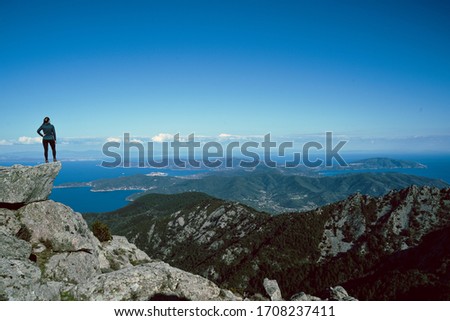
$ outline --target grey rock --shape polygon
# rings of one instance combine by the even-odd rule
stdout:
[[[39,283],[41,276],[41,272],[39,268],[30,261],[17,260],[15,259],[0,258],[0,296],[9,300],[34,300],[35,296],[29,290]]]
[[[30,290],[31,295],[35,298],[32,300],[46,301],[50,301],[61,300],[61,292],[67,287],[66,283],[49,281],[50,282],[37,283],[32,286]]]
[[[322,299],[318,297],[304,293],[305,292],[301,292],[297,294],[296,294],[291,297],[290,301],[321,301]]]
[[[219,297],[222,299],[220,300],[229,301],[242,301],[243,299],[241,296],[237,295],[231,291],[230,290],[222,289],[221,290]]]
[[[0,167],[0,203],[17,204],[25,204],[33,202],[46,200],[51,192],[54,180],[61,168],[61,163],[57,162],[58,163],[52,163],[44,164],[32,167],[29,166],[15,165],[11,167]]]
[[[126,238],[122,236],[118,236],[114,235],[112,241],[103,242],[100,247],[100,255],[106,259],[106,263],[102,262],[101,266],[102,270],[117,270],[137,265],[139,264],[151,262],[151,260],[148,255],[144,252],[140,250],[133,244],[128,242]]]
[[[341,202],[342,206],[340,210],[335,212],[325,225],[321,243],[318,245],[321,252],[321,256],[319,262],[330,256],[335,256],[339,253],[344,253],[351,249],[353,245],[353,241],[356,240],[366,232],[366,220],[363,214],[362,205],[364,203],[365,197],[358,193]]]
[[[244,299],[244,301],[269,301],[271,300],[259,293],[255,293],[257,294],[254,294],[249,297]]]
[[[330,293],[330,300],[341,301],[357,301],[356,299],[350,296],[349,295],[345,289],[341,286],[338,286],[334,287],[330,287],[329,291]]]
[[[14,259],[28,259],[31,253],[31,244],[23,240],[19,239],[14,236],[5,233],[4,231],[0,231],[0,257]]]
[[[163,262],[153,262],[100,275],[74,287],[71,292],[74,297],[85,300],[148,300],[156,295],[161,296],[175,296],[181,299],[194,300],[221,300],[221,290],[212,282],[202,277],[174,268]]]
[[[343,298],[348,297],[348,294],[346,290],[341,286],[338,286],[334,287],[330,287],[330,297],[333,299],[340,300]]]
[[[0,230],[4,230],[4,231],[13,235],[16,235],[20,228],[20,222],[16,216],[15,213],[17,212],[4,208],[0,208]]]
[[[447,215],[449,207],[448,197],[449,189],[441,189],[426,186],[420,187],[414,185],[400,191],[393,190],[381,197],[373,197],[357,194],[338,203],[332,212],[330,217],[325,224],[322,239],[319,245],[321,256],[318,262],[323,262],[341,253],[356,249],[359,253],[367,255],[367,242],[358,242],[362,236],[375,233],[387,240],[384,245],[383,252],[392,253],[410,248],[419,245],[425,235],[448,225],[450,220]],[[367,208],[371,208],[369,213]]]
[[[263,282],[263,285],[265,289],[271,300],[272,301],[282,301],[283,299],[281,293],[281,291],[276,280],[270,280],[266,278],[265,278]]]
[[[30,230],[32,234],[30,242],[33,244],[45,243],[51,246],[52,250],[56,252],[71,252],[83,250],[88,250],[92,252],[96,251],[98,241],[89,229],[81,214],[75,212],[70,208],[62,204],[51,201],[44,201],[29,204],[21,208],[18,212],[21,218],[21,222]]]
[[[201,248],[213,253],[217,253],[217,258],[225,264],[229,264],[234,260],[245,257],[249,250],[239,244],[229,248],[230,244],[234,244],[233,240],[253,232],[267,216],[253,211],[242,205],[231,202],[225,202],[218,207],[209,203],[196,207],[189,211],[178,211],[170,214],[170,221],[162,223],[154,216],[147,216],[141,227],[146,229],[148,233],[136,234],[134,243],[151,255],[158,255],[158,259],[167,260],[176,259],[171,263],[178,264],[186,259],[186,253],[180,253],[177,249],[189,241],[195,249]],[[213,280],[220,279],[214,277],[214,273],[209,272],[215,267],[211,264],[202,271],[201,275],[207,275]]]
[[[78,284],[86,281],[93,276],[100,274],[100,266],[98,258],[92,254],[84,252],[74,252],[70,253],[62,253],[53,255],[45,265],[44,272],[44,278],[54,281],[62,281],[62,282]]]
[[[58,282],[42,282],[40,269],[30,261],[19,260],[0,258],[0,299],[5,300],[17,301],[52,300],[60,300],[60,292],[65,286],[65,284]]]
[[[335,301],[356,301],[358,300],[353,297],[349,296],[346,290],[341,286],[338,286],[334,287],[330,287],[328,297],[324,299],[304,293],[305,292],[300,292],[296,294],[291,297],[290,301],[326,301],[330,300]]]

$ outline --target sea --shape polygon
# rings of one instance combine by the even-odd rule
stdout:
[[[200,174],[206,170],[178,169],[159,169],[134,167],[126,168],[121,167],[111,168],[107,168],[100,166],[100,161],[62,161],[63,165],[61,170],[54,183],[55,186],[65,183],[82,182],[87,182],[99,179],[133,175],[138,174],[145,174],[158,173],[159,175],[176,176],[186,176]],[[50,196],[52,200],[66,204],[78,212],[85,213],[113,211],[129,204],[128,197],[140,191],[134,190],[99,192],[92,192],[89,187],[77,187],[75,188],[54,188]],[[382,156],[397,159],[415,161],[428,166],[424,168],[387,169],[379,170],[329,170],[319,173],[322,175],[338,175],[357,172],[395,172],[440,179],[450,184],[450,154],[442,155],[437,155],[384,155]],[[376,157],[373,155],[349,155],[345,160],[349,162],[371,157]],[[19,162],[0,162],[0,166],[9,166],[19,163],[23,165],[36,165],[38,162]]]
[[[109,168],[100,166],[101,161],[63,161],[61,170],[54,182],[54,187],[64,183],[85,182],[106,178],[114,178],[122,176],[130,176],[138,174],[156,174],[168,176],[184,176],[200,174],[206,170],[168,169],[159,169],[132,167],[126,168],[121,167]],[[129,204],[128,197],[142,191],[136,190],[97,192],[91,192],[90,187],[78,187],[74,188],[53,188],[49,199],[66,204],[76,211],[81,213],[106,212],[116,210]],[[15,162],[8,161],[6,162],[0,162],[0,166],[10,166],[17,164],[32,166],[39,164],[39,162],[33,161],[13,161]]]

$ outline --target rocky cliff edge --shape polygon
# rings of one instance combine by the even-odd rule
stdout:
[[[202,300],[240,300],[241,298],[226,290],[221,289],[209,280],[173,267],[164,262],[152,260],[142,251],[122,237],[114,235],[111,241],[101,243],[89,229],[82,216],[63,204],[48,200],[55,179],[61,168],[60,162],[29,167],[18,165],[10,167],[0,167],[0,299],[5,300],[148,300],[167,297],[173,299]]]

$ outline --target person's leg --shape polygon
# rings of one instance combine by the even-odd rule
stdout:
[[[45,162],[48,162],[48,141],[44,139],[42,141],[44,149],[44,152]]]
[[[54,140],[52,140],[51,139],[50,144],[52,150],[53,160],[55,162],[57,161],[56,156],[56,145]]]

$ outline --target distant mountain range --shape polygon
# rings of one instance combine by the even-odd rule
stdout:
[[[338,171],[353,170],[382,170],[405,169],[423,169],[428,167],[426,165],[413,161],[401,160],[383,157],[373,157],[350,162],[345,166],[337,165],[337,164],[330,167],[323,165],[316,168],[311,168],[304,165],[300,165],[296,167],[290,167],[278,166],[275,168],[270,168],[262,163],[252,168],[244,168],[239,166],[240,159],[228,160],[233,164],[232,168],[228,168],[220,167],[216,170],[210,173],[211,175],[233,176],[247,172],[260,173],[282,173],[288,175],[298,175],[315,177],[320,176],[322,172],[340,170]],[[222,163],[226,163],[224,159]]]
[[[249,293],[262,293],[262,277],[277,279],[282,291],[288,296],[300,290],[320,296],[328,287],[341,284],[356,298],[363,300],[450,300],[450,189],[411,186],[379,197],[372,197],[357,193],[341,201],[306,212],[284,214],[273,216],[236,202],[224,201],[202,193],[192,192],[172,195],[150,194],[137,199],[128,206],[114,212],[83,215],[88,222],[100,220],[108,224],[115,234],[124,235],[153,258],[163,260],[183,269],[206,277],[227,288]]]
[[[443,188],[450,186],[442,180],[397,173],[353,173],[345,175],[329,176],[322,176],[286,175],[275,170],[265,171],[258,170],[253,172],[241,172],[235,175],[212,175],[189,177],[178,177],[138,175],[107,179],[102,179],[87,183],[65,184],[58,187],[90,186],[92,191],[137,190],[154,193],[172,194],[193,191],[206,193],[217,198],[243,203],[258,210],[276,214],[291,211],[305,211],[330,203],[342,200],[357,192],[373,196],[381,196],[394,189],[400,189],[413,185]],[[143,192],[132,197],[134,199],[143,194]]]
[[[426,168],[427,166],[423,164],[417,162],[411,161],[399,160],[388,158],[367,158],[369,159],[364,159],[357,161],[348,163],[350,169],[383,169],[416,168]],[[344,168],[340,166],[335,166],[335,168],[342,169]]]

